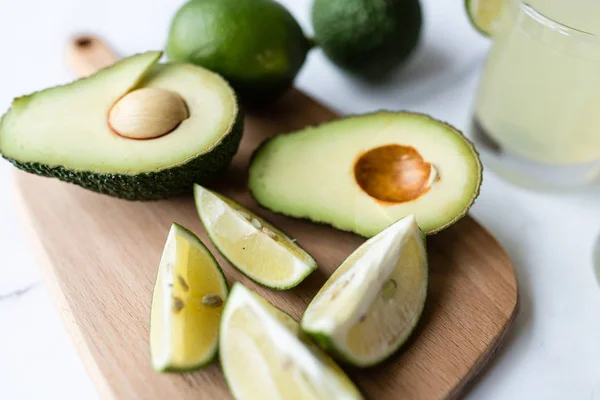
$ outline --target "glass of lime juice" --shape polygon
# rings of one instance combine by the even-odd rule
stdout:
[[[514,182],[532,187],[552,187],[581,186],[597,181],[600,176],[600,0],[505,0],[505,5],[493,31],[493,44],[484,69],[476,98],[471,133],[486,165],[502,176]]]

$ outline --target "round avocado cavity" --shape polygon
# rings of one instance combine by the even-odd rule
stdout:
[[[175,130],[185,119],[189,118],[189,112],[185,101],[179,94],[172,91],[160,88],[141,88],[128,93],[117,101],[110,110],[108,117],[108,123],[112,131],[121,136],[132,139],[151,139],[163,136]]]
[[[418,151],[412,147],[395,144],[391,144],[374,148],[360,155],[357,159],[354,166],[354,175],[357,183],[363,191],[372,197],[383,202],[394,204],[408,202],[416,199],[427,192],[439,178],[437,171],[433,165],[425,161]]]

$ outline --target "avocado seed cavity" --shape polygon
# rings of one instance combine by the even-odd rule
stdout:
[[[158,88],[141,88],[128,93],[116,102],[109,112],[108,121],[110,128],[119,135],[131,139],[153,139],[167,134],[173,131],[185,120],[190,117],[186,103],[180,95],[172,91]]]
[[[372,149],[360,155],[357,160],[354,167],[354,173],[356,181],[363,191],[379,201],[391,203],[402,203],[414,200],[427,192],[435,181],[439,179],[437,172],[434,166],[424,160],[417,150],[412,147],[395,144],[391,144]]]

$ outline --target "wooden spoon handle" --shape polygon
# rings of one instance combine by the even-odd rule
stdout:
[[[74,38],[69,42],[67,50],[67,62],[71,69],[80,77],[86,77],[96,72],[101,69],[110,66],[120,59],[107,45],[95,36],[87,35],[82,35]]]

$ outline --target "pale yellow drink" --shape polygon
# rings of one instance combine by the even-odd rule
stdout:
[[[526,2],[507,0],[507,5],[493,35],[493,44],[480,84],[475,107],[475,117],[481,129],[503,149],[514,154],[540,163],[556,165],[574,165],[600,161],[600,37],[594,36],[600,34],[600,0],[534,0]]]

